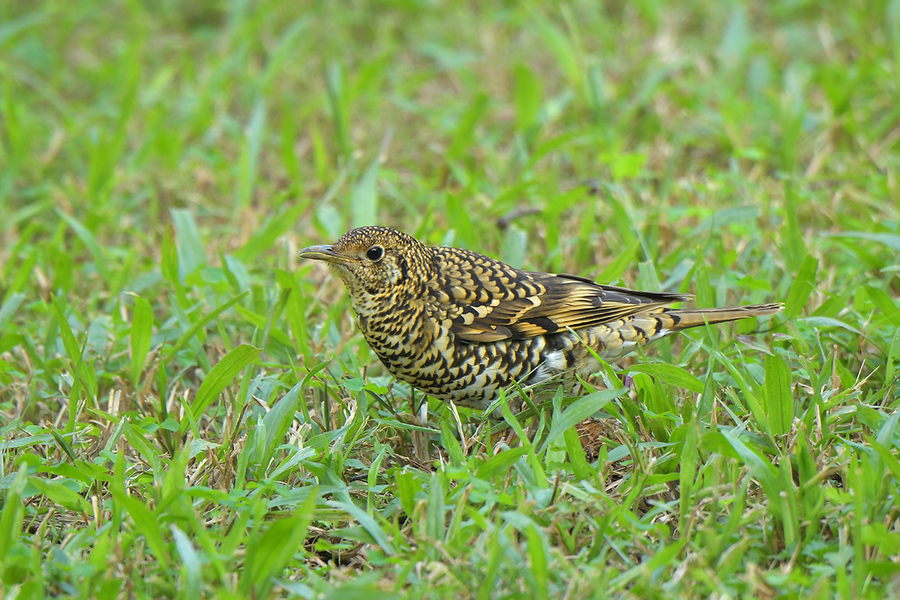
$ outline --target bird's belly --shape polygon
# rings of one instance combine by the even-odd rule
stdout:
[[[439,399],[463,405],[479,407],[486,406],[500,390],[512,386],[514,382],[524,383],[542,360],[541,351],[544,345],[543,339],[509,340],[482,344],[459,342],[451,333],[443,332],[430,343],[413,351],[409,347],[409,343],[391,336],[366,335],[368,343],[384,365],[394,376],[418,389]]]
[[[532,385],[568,376],[575,372],[585,376],[597,370],[598,364],[585,343],[606,360],[616,360],[634,344],[606,344],[606,330],[600,327],[581,331],[576,335],[569,332],[517,340],[504,340],[487,343],[469,343],[461,341],[444,328],[440,328],[437,336],[429,340],[416,336],[397,334],[386,334],[384,328],[378,328],[379,333],[363,329],[367,342],[390,372],[397,378],[434,397],[466,406],[483,407],[490,403],[502,389],[508,389],[515,383],[522,385]]]

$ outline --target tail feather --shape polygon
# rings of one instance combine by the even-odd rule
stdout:
[[[665,314],[673,319],[671,330],[677,331],[704,325],[705,323],[714,324],[754,317],[775,314],[783,309],[783,304],[779,303],[768,303],[770,304],[750,305],[731,307],[696,309],[678,309],[664,310]]]

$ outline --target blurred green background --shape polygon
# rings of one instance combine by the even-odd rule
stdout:
[[[882,597],[896,586],[898,464],[896,362],[900,354],[900,216],[900,0],[854,2],[441,2],[47,1],[0,3],[0,489],[2,508],[0,592],[84,596],[207,597],[378,593],[428,597],[590,597],[603,591],[629,596]],[[533,419],[534,447],[513,437],[494,449],[482,427],[465,434],[446,407],[432,401],[422,421],[408,415],[422,400],[389,379],[356,332],[344,290],[326,270],[297,260],[295,251],[370,222],[393,226],[430,243],[463,246],[529,269],[569,272],[631,287],[694,293],[699,306],[783,301],[785,315],[764,325],[745,321],[732,328],[663,343],[637,362],[634,394],[579,403],[587,416],[600,410],[621,429],[602,437],[602,454],[578,458],[576,429],[549,440],[562,406]]]

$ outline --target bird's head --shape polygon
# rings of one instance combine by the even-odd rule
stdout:
[[[324,261],[333,267],[348,289],[355,306],[365,297],[395,296],[407,289],[417,288],[428,280],[433,266],[430,249],[411,236],[396,230],[379,226],[368,226],[351,230],[340,237],[334,244],[306,247],[298,254],[304,258]]]

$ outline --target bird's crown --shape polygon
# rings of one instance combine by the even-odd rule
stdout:
[[[386,251],[390,250],[394,252],[413,252],[425,247],[413,237],[403,232],[383,226],[364,226],[349,231],[341,236],[332,247],[342,253],[367,252],[374,247],[379,247]],[[373,251],[373,255],[378,253]]]

